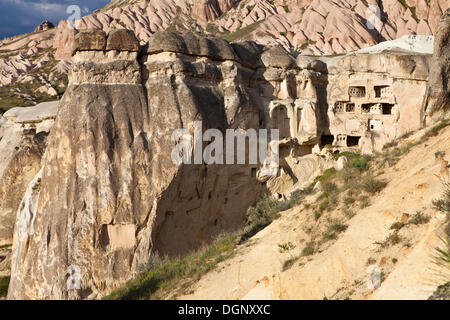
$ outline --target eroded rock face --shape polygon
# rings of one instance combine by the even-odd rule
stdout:
[[[267,46],[276,44],[306,54],[318,55],[348,52],[371,46],[383,41],[397,39],[406,35],[433,35],[436,29],[441,15],[449,7],[448,0],[408,0],[406,4],[396,0],[365,1],[353,0],[250,0],[243,1],[225,0],[153,0],[151,1],[134,1],[128,4],[120,1],[111,3],[101,10],[81,18],[79,29],[98,28],[108,32],[116,28],[126,28],[134,31],[141,44],[148,42],[154,32],[175,28],[180,34],[186,30],[218,37],[232,35],[235,40],[254,40]],[[58,36],[54,43],[59,57],[69,58],[70,54],[64,46],[65,39],[73,38],[73,30],[61,23],[58,27]]]
[[[396,93],[410,86],[417,92],[425,88],[427,73],[427,57],[385,53],[377,55],[354,55],[325,60],[294,58],[280,47],[264,48],[250,41],[229,44],[217,38],[198,38],[191,34],[183,36],[167,32],[156,33],[139,53],[129,45],[107,47],[107,42],[121,33],[112,32],[107,36],[94,31],[87,31],[78,38],[83,45],[76,50],[69,76],[69,86],[63,98],[56,122],[48,139],[48,147],[39,172],[29,184],[18,213],[14,237],[14,251],[9,299],[83,299],[100,297],[136,275],[139,265],[146,262],[152,252],[172,256],[182,255],[210,241],[220,232],[236,230],[242,226],[246,209],[266,191],[284,198],[292,189],[306,187],[317,174],[335,163],[319,151],[329,137],[336,148],[348,147],[340,137],[371,133],[369,121],[384,118],[386,129],[395,132],[387,137],[376,135],[368,138],[371,148],[394,137],[416,119],[408,119],[407,115],[421,109],[407,99],[402,101]],[[195,134],[195,121],[202,121],[202,132],[214,127],[224,133],[226,129],[279,129],[280,165],[273,177],[262,174],[265,165],[176,164],[172,161],[173,131],[185,128],[191,135]],[[370,104],[368,114],[336,109],[335,102],[354,103],[362,110],[363,105]],[[67,286],[68,271],[79,270],[81,275],[81,290],[73,290]],[[123,32],[121,38],[133,39],[131,33]],[[363,148],[358,143],[349,147]],[[384,106],[391,114],[384,114]]]
[[[329,107],[327,114],[327,127],[321,141],[323,146],[328,144],[340,148],[359,148],[364,153],[370,153],[381,150],[386,143],[411,131],[421,128],[423,119],[420,111],[427,84],[431,55],[425,55],[419,54],[413,55],[400,52],[387,52],[374,54],[356,54],[322,60],[327,63],[328,75],[327,99]]]
[[[13,233],[16,218],[16,214],[25,191],[29,183],[37,173],[41,166],[41,159],[46,147],[46,139],[53,124],[56,114],[59,102],[55,102],[43,103],[33,107],[25,108],[13,108],[4,114],[4,121],[0,128],[0,149],[2,152],[0,159],[0,245],[12,243]]]
[[[104,51],[106,47],[106,34],[103,30],[93,29],[82,30],[74,36],[74,43],[72,51],[74,55],[78,51]]]
[[[108,36],[106,47],[106,51],[114,50],[135,52],[139,51],[139,43],[133,32],[129,30],[123,29],[113,30]]]
[[[449,85],[450,69],[450,8],[443,15],[437,28],[437,31],[435,39],[435,50],[431,64],[429,80],[426,95],[423,104],[423,110],[427,118],[430,118],[428,122],[432,122],[439,117],[439,112],[448,112],[450,109],[450,89]]]
[[[36,32],[45,31],[50,29],[55,28],[55,27],[51,21],[45,20],[40,25],[35,28],[34,32]]]
[[[171,159],[173,129],[185,128],[193,132],[193,121],[202,121],[205,128],[259,128],[259,110],[249,88],[242,84],[250,82],[251,73],[234,61],[216,62],[218,46],[212,44],[212,49],[204,52],[212,57],[195,57],[168,52],[146,55],[138,59],[138,53],[126,51],[77,51],[70,75],[70,84],[63,99],[39,176],[31,183],[23,200],[17,221],[12,264],[13,279],[10,286],[9,298],[92,298],[105,293],[132,277],[151,252],[156,251],[163,255],[178,255],[200,246],[222,231],[234,230],[242,225],[245,209],[257,199],[262,188],[250,166],[190,165],[175,165]],[[82,271],[82,290],[69,291],[66,285],[66,272],[71,265]],[[200,43],[210,44],[209,39],[196,39]],[[92,43],[88,42],[84,48],[92,48]],[[228,46],[228,53],[235,53]],[[94,44],[99,42],[92,38]]]

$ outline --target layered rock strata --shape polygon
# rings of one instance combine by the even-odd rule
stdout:
[[[280,47],[265,48],[250,41],[230,43],[218,38],[199,38],[191,34],[179,35],[168,32],[155,33],[146,45],[139,47],[134,34],[124,30],[108,33],[90,30],[76,34],[72,69],[69,75],[69,86],[61,102],[57,118],[48,141],[48,147],[39,172],[28,186],[18,212],[13,244],[12,277],[8,297],[12,299],[83,299],[100,297],[135,276],[141,264],[147,262],[151,254],[174,256],[182,255],[207,243],[221,232],[235,231],[243,225],[246,208],[251,205],[266,191],[283,198],[289,191],[309,184],[315,176],[333,164],[326,152],[320,155],[323,136],[332,128],[338,128],[339,122],[330,121],[329,106],[331,98],[343,99],[352,92],[346,85],[340,97],[335,90],[341,82],[350,83],[357,67],[362,69],[356,78],[373,73],[376,79],[419,81],[426,70],[420,57],[376,56],[360,55],[342,59],[336,68],[331,62],[301,57],[296,60]],[[179,164],[172,161],[172,150],[177,143],[171,135],[180,128],[192,136],[196,135],[196,121],[202,121],[201,133],[216,128],[225,135],[227,129],[241,129],[245,134],[251,129],[278,129],[280,162],[275,176],[264,176],[261,164],[224,165],[220,164]],[[66,282],[74,279],[75,274],[80,276],[80,286],[75,288]],[[405,107],[402,101],[396,101],[401,112]],[[204,152],[208,143],[204,142],[198,147]],[[225,148],[224,157],[232,151]],[[397,120],[407,116],[406,110]],[[340,69],[348,71],[340,76]],[[382,89],[383,95],[390,90]]]
[[[0,158],[0,245],[12,244],[13,233],[17,210],[27,187],[30,182],[40,169],[41,165],[41,158],[45,151],[46,147],[46,140],[55,119],[59,102],[49,102],[26,108],[13,108],[4,114],[3,123],[0,127],[0,150],[2,150]]]
[[[441,19],[437,29],[437,33],[435,39],[435,48],[431,65],[428,85],[423,104],[423,113],[425,124],[433,123],[433,121],[439,118],[442,114],[450,111],[450,89],[449,85],[450,69],[450,9],[447,9]]]

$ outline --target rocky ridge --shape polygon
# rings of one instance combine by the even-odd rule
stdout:
[[[113,1],[102,9],[82,18],[79,22],[79,30],[71,29],[66,21],[61,21],[57,28],[44,29],[30,34],[14,37],[0,41],[0,82],[3,86],[0,92],[0,110],[4,111],[13,106],[27,106],[61,97],[67,85],[67,76],[75,34],[80,30],[94,28],[108,32],[114,29],[128,29],[133,30],[141,44],[145,44],[154,32],[165,30],[174,31],[178,33],[192,32],[199,36],[218,36],[229,41],[252,40],[264,45],[280,45],[286,49],[297,53],[318,55],[343,53],[374,45],[382,41],[396,39],[405,35],[434,35],[439,18],[448,6],[445,0],[428,2],[424,0],[409,0],[403,3],[397,0],[371,1],[341,0],[337,1],[325,0],[274,0],[247,0],[243,1],[223,0],[194,1],[190,0],[176,1],[172,0],[126,1]],[[16,83],[23,83],[33,90],[24,89],[21,93],[11,86]],[[374,13],[382,18],[373,20]]]

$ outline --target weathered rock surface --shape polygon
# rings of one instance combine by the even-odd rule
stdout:
[[[62,100],[40,171],[28,186],[17,214],[12,261],[12,279],[9,292],[10,299],[83,299],[100,297],[136,275],[139,265],[146,262],[152,252],[172,256],[182,255],[207,243],[222,231],[235,231],[242,226],[246,208],[257,200],[263,190],[284,197],[294,189],[307,186],[317,174],[334,165],[334,161],[315,153],[327,143],[338,149],[378,150],[383,144],[420,125],[420,91],[425,92],[429,56],[390,52],[375,55],[359,54],[319,59],[297,58],[301,65],[281,47],[272,47],[265,51],[257,44],[249,41],[229,44],[218,38],[174,34],[166,31],[154,34],[144,50],[135,53],[128,44],[107,49],[107,43],[114,33],[132,40],[132,34],[127,31],[105,33],[93,30],[79,33],[69,79],[69,86]],[[172,161],[172,133],[177,129],[184,129],[192,135],[195,131],[195,121],[202,121],[202,130],[213,129],[279,129],[280,166],[272,178],[261,174],[264,165],[176,164]],[[67,272],[75,269],[81,273],[81,290],[72,290],[66,286]]]
[[[115,50],[122,51],[139,52],[139,44],[137,39],[132,31],[123,29],[114,30],[109,33],[107,40],[106,46],[106,50]]]
[[[237,2],[233,0],[199,0],[194,2],[192,9],[192,17],[203,22],[213,21],[225,12],[232,8],[234,2]]]
[[[41,165],[40,161],[46,147],[46,140],[56,115],[59,102],[53,102],[43,103],[33,107],[25,108],[13,108],[4,114],[4,123],[0,127],[0,150],[2,150],[0,157],[0,244],[12,244],[13,232],[18,208],[24,193],[29,183],[40,169]]]
[[[40,25],[35,28],[34,32],[36,32],[45,31],[56,27],[50,21],[46,20],[40,24]]]
[[[386,143],[407,133],[421,128],[423,119],[420,111],[426,88],[431,59],[431,55],[411,54],[396,51],[372,54],[353,54],[340,57],[325,58],[319,59],[326,63],[328,74],[327,100],[329,107],[327,112],[325,133],[322,137],[322,145],[328,144],[339,147],[360,147],[363,153],[370,153],[376,150],[380,151]]]
[[[76,35],[74,39],[73,54],[79,51],[104,51],[106,47],[106,34],[103,30],[93,29],[85,29],[87,30],[82,30]]]
[[[430,74],[426,93],[423,104],[423,111],[427,117],[432,118],[429,120],[440,118],[438,112],[448,112],[450,109],[450,89],[449,85],[450,71],[450,9],[448,9],[442,17],[437,29],[437,33],[435,39],[435,48],[433,58],[430,69]]]
[[[278,46],[276,46],[271,48],[263,53],[261,58],[262,62],[265,67],[271,67],[284,69],[288,69],[296,67],[295,61],[292,56],[287,53],[284,49]]]
[[[203,121],[204,128],[258,128],[260,111],[250,88],[242,84],[249,82],[251,74],[233,61],[215,62],[218,57],[225,59],[235,52],[228,46],[223,48],[208,39],[196,39],[214,50],[205,51],[205,56],[194,57],[170,52],[146,55],[138,61],[136,52],[80,51],[76,53],[70,76],[70,84],[62,101],[39,176],[30,184],[19,211],[15,233],[12,266],[13,279],[10,286],[9,298],[94,298],[122,284],[136,273],[140,264],[146,262],[150,253],[156,251],[163,255],[178,255],[200,246],[222,231],[234,230],[242,225],[245,209],[257,199],[262,188],[248,165],[226,167],[218,165],[175,165],[170,158],[174,143],[171,139],[172,132],[183,127],[193,133],[194,120]],[[69,266],[75,266],[82,271],[82,291],[69,291],[66,285],[66,273]],[[88,41],[86,47],[93,48]]]
[[[154,32],[171,28],[181,33],[187,30],[194,32],[205,32],[211,35],[229,37],[235,40],[254,40],[265,45],[280,45],[286,48],[295,49],[304,54],[327,54],[348,52],[371,46],[383,41],[396,39],[406,35],[430,35],[434,34],[441,15],[449,6],[447,0],[439,0],[428,2],[424,0],[411,0],[406,3],[406,7],[398,0],[369,1],[365,2],[354,0],[289,0],[250,0],[244,1],[222,0],[204,0],[200,1],[186,0],[154,0],[129,2],[110,4],[100,11],[82,18],[80,24],[80,29],[99,28],[107,32],[116,28],[132,29],[142,43],[146,43]],[[62,57],[65,50],[64,43],[73,36],[73,31],[64,24],[60,24],[58,32],[60,35],[55,43],[57,55]]]

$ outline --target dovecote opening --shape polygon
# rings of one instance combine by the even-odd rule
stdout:
[[[365,97],[366,95],[366,88],[363,86],[353,86],[349,88],[349,95],[352,97]]]
[[[355,111],[355,104],[353,103],[348,103],[347,105],[346,103],[345,110],[348,113],[354,113]]]
[[[323,147],[327,145],[332,145],[334,141],[334,136],[332,135],[322,135],[321,138],[321,147]]]
[[[393,104],[383,103],[382,106],[382,111],[383,115],[391,115],[392,113],[392,109],[394,106]]]
[[[359,142],[361,138],[361,136],[348,136],[347,139],[347,146],[350,147],[357,147],[359,146]]]
[[[376,86],[374,87],[375,95],[376,98],[387,97],[391,95],[392,95],[392,90],[390,86],[384,85],[382,86]]]

